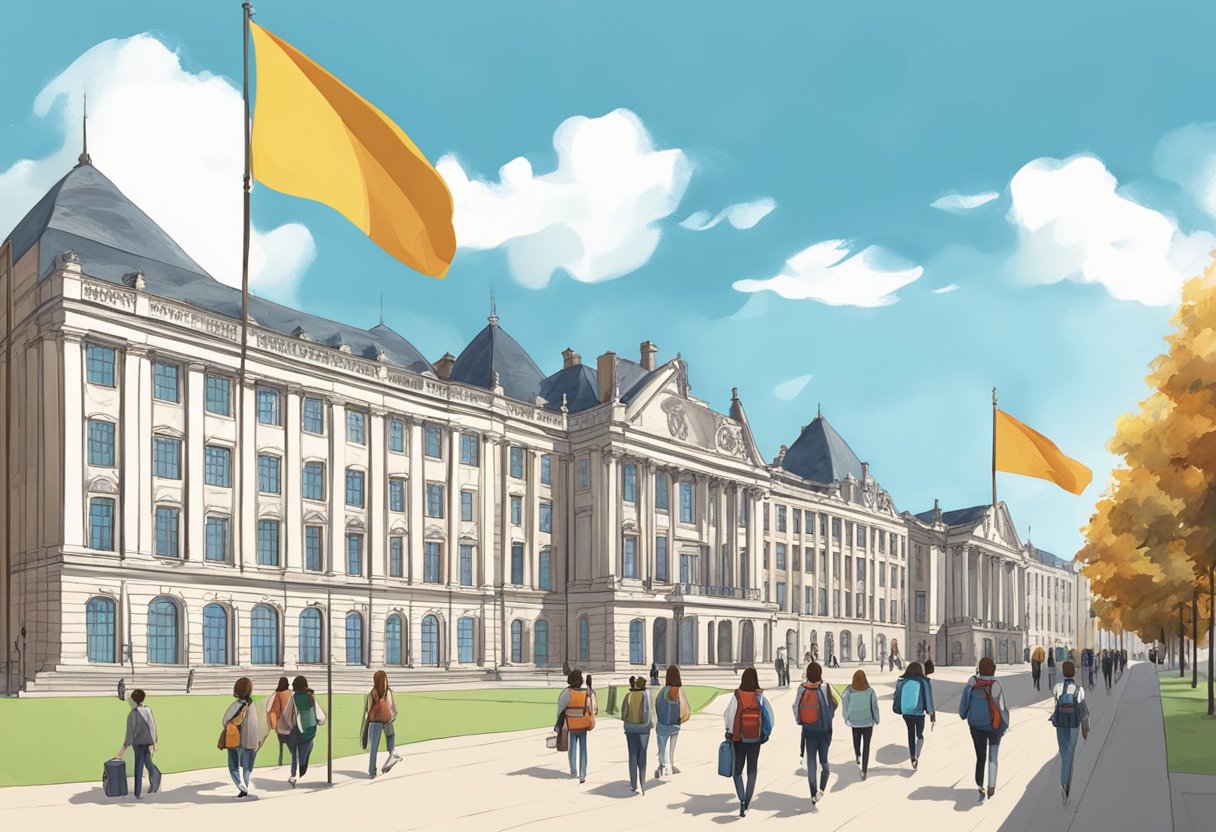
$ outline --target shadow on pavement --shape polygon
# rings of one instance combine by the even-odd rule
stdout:
[[[1083,783],[1077,775],[1082,773],[1074,766],[1072,805],[1064,808],[1059,792],[1059,759],[1053,756],[1035,775],[1027,785],[1024,793],[999,829],[1002,832],[1012,832],[1019,830],[1051,832],[1050,830],[1068,830],[1074,815],[1075,807],[1083,795]]]
[[[809,790],[801,796],[769,791],[753,796],[752,809],[762,810],[766,812],[772,812],[774,817],[781,818],[795,817],[814,812],[815,808],[810,801]]]
[[[909,754],[905,745],[890,744],[878,749],[873,752],[873,759],[877,762],[885,764],[904,763],[909,761]]]
[[[570,780],[574,779],[568,772],[550,767],[536,766],[524,769],[510,772],[506,776],[528,776],[536,779],[549,780]]]
[[[908,800],[923,800],[939,802],[953,802],[955,812],[967,812],[983,804],[974,786],[965,787],[921,787],[909,793]]]
[[[727,782],[729,793],[724,793],[712,795],[702,795],[686,794],[687,799],[681,802],[676,802],[668,804],[667,808],[681,811],[685,814],[694,816],[713,815],[720,816],[721,820],[729,820],[731,816],[737,817],[738,811],[738,801],[733,791],[733,787]]]

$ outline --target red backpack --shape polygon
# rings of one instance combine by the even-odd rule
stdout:
[[[733,735],[733,741],[746,743],[757,742],[761,739],[762,711],[757,692],[748,692],[737,690],[735,694],[737,707]]]
[[[822,683],[803,682],[801,686],[801,695],[798,708],[798,723],[803,726],[820,724],[821,719],[821,708],[819,692]]]

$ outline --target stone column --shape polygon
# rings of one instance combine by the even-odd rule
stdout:
[[[655,579],[655,559],[654,544],[657,525],[655,519],[654,494],[654,483],[655,473],[653,461],[646,459],[638,463],[637,485],[638,493],[638,542],[639,574],[642,579],[652,584]],[[652,643],[646,651],[648,656],[653,648]]]
[[[961,581],[961,617],[970,618],[973,612],[971,597],[970,563],[971,557],[970,547],[964,546],[960,550],[962,568]]]
[[[425,478],[423,474],[423,426],[407,419],[405,425],[408,462],[407,506],[406,575],[410,584],[420,583],[423,575],[423,549],[425,529],[424,503],[425,493]],[[411,644],[415,641],[415,633],[420,633],[420,621],[411,621]]]
[[[198,363],[189,363],[186,368],[185,400],[186,418],[185,438],[183,444],[183,463],[184,481],[181,529],[183,536],[182,555],[184,559],[204,560],[204,515],[205,415],[205,365]]]
[[[500,454],[497,443],[489,434],[483,434],[480,438],[481,446],[480,451],[477,501],[479,518],[478,529],[477,573],[473,579],[485,591],[491,590],[495,584],[494,577],[496,573],[494,514],[494,507],[498,498],[495,486]]]
[[[119,433],[121,437],[120,506],[122,520],[116,547],[126,557],[137,556],[141,553],[150,554],[152,550],[151,531],[151,369],[148,349],[142,345],[128,344],[124,352],[121,395],[122,399]],[[143,523],[145,513],[149,518],[149,522]]]
[[[234,490],[236,515],[234,548],[242,569],[257,567],[257,416],[256,383],[247,375],[243,391],[238,381],[236,395],[241,398],[243,404],[237,409],[238,419],[237,447],[234,455]],[[240,432],[240,424],[244,424],[244,434]],[[240,443],[243,435],[244,446]]]
[[[289,388],[286,395],[286,414],[282,483],[285,512],[284,533],[285,564],[288,570],[302,571],[304,566],[304,546],[302,488],[302,425],[301,420],[303,389]]]
[[[84,494],[86,486],[84,480],[87,440],[86,417],[83,408],[83,390],[84,378],[82,332],[64,330],[62,340],[64,392],[63,407],[64,423],[63,458],[63,546],[83,547],[86,543]],[[117,446],[118,434],[116,429],[115,438]]]
[[[459,583],[460,493],[458,471],[460,448],[460,431],[448,428],[446,438],[448,447],[445,456],[445,497],[446,501],[444,525],[447,544],[444,548],[444,581],[449,588]]]
[[[612,584],[620,573],[620,533],[618,479],[618,460],[616,452],[611,449],[604,449],[601,453],[603,467],[598,483],[601,489],[598,502],[604,517],[604,532],[601,542],[604,547],[603,555],[600,567],[603,576]]]
[[[346,473],[345,434],[346,416],[344,402],[330,401],[329,436],[331,469],[328,553],[328,574],[345,574],[345,560],[346,496],[345,479]],[[365,499],[367,485],[365,482]]]
[[[366,575],[368,583],[373,583],[373,577],[378,574],[382,578],[388,575],[387,538],[387,495],[388,485],[387,474],[386,411],[382,408],[375,408],[368,411],[366,437],[368,452],[367,474],[368,506],[365,543],[366,547]],[[382,643],[382,639],[372,638],[372,643]],[[369,623],[372,618],[369,610]]]

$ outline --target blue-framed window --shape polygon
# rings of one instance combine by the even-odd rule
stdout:
[[[280,522],[276,519],[260,519],[257,525],[257,564],[262,565],[278,566],[280,561],[279,557],[280,543]]]
[[[779,610],[786,611],[786,582],[776,582],[776,600]]]
[[[515,585],[523,585],[524,581],[524,547],[522,543],[513,543],[511,547],[511,583]]]
[[[115,467],[115,423],[107,421],[94,419],[88,419],[88,464],[100,467]]]
[[[551,550],[546,548],[541,551],[539,555],[538,572],[538,588],[544,590],[553,590],[552,575],[552,557]]]
[[[458,662],[463,663],[472,663],[474,659],[474,619],[470,617],[460,617],[458,621],[457,635],[458,647]]]
[[[109,387],[116,387],[115,375],[116,349],[96,344],[86,344],[85,348],[86,366],[86,375],[88,383]]]
[[[88,661],[98,663],[116,663],[116,605],[113,599],[102,597],[93,597],[86,603],[86,623],[87,655]]]
[[[345,635],[346,653],[346,665],[364,665],[363,619],[362,615],[356,612],[350,612],[346,617]]]
[[[346,426],[347,442],[360,445],[366,445],[366,416],[363,412],[354,410],[348,410],[346,414]]]
[[[682,479],[679,484],[680,513],[679,520],[684,523],[692,523],[694,514],[694,499],[693,484],[691,480],[686,479]]]
[[[509,468],[510,476],[514,478],[523,478],[524,474],[524,452],[522,448],[518,447],[511,447],[509,453]]]
[[[540,619],[535,622],[534,627],[534,648],[533,653],[534,663],[538,666],[546,666],[549,662],[549,627],[547,621]]]
[[[279,612],[274,608],[265,604],[259,604],[253,608],[251,618],[251,663],[255,665],[279,665]]]
[[[424,545],[423,581],[429,583],[439,583],[441,579],[441,544],[437,542],[426,542]]]
[[[101,551],[114,551],[114,519],[115,501],[111,498],[96,497],[90,499],[89,548]]]
[[[392,536],[389,540],[389,576],[399,578],[404,576],[404,539],[400,536]]]
[[[304,527],[305,559],[305,569],[314,572],[322,572],[324,567],[323,552],[324,554],[323,543],[324,528],[316,525],[308,525]]]
[[[580,491],[589,488],[590,471],[589,468],[589,459],[585,456],[577,457],[576,464],[576,486]]]
[[[630,621],[629,630],[629,641],[630,663],[637,665],[644,664],[644,650],[643,637],[644,623],[642,619],[634,619]]]
[[[180,510],[174,507],[158,506],[155,509],[155,551],[157,556],[176,558],[180,556],[179,534],[180,522]]]
[[[302,486],[302,495],[304,499],[315,501],[324,501],[326,492],[325,471],[325,462],[306,462],[303,469]]]
[[[303,664],[318,664],[322,663],[323,632],[321,611],[313,607],[309,607],[302,611],[299,618],[299,662]]]
[[[459,548],[459,559],[460,585],[465,586],[473,586],[473,546],[469,544],[461,544]]]
[[[148,662],[154,664],[178,664],[180,648],[179,629],[180,610],[176,603],[165,598],[157,598],[148,606],[147,625],[147,650]]]
[[[666,582],[669,580],[669,571],[668,538],[664,535],[660,535],[655,537],[655,577],[657,581]]]
[[[346,574],[350,576],[357,576],[362,575],[363,545],[363,536],[359,534],[346,534],[346,541],[347,558],[346,569]]]
[[[205,522],[205,560],[212,562],[229,562],[230,521],[228,517],[217,516],[207,516]]]
[[[281,459],[275,455],[259,454],[257,459],[258,473],[258,489],[260,493],[281,494]]]
[[[783,543],[776,543],[775,547],[776,567],[777,570],[785,570],[787,563],[787,546]]]
[[[460,439],[460,452],[461,456],[460,460],[461,464],[472,466],[479,466],[479,446],[480,438],[478,435],[470,433],[462,433]]]
[[[543,533],[551,533],[552,529],[552,503],[548,502],[542,502],[539,506],[539,530]]]
[[[180,367],[173,363],[158,361],[153,361],[153,398],[160,401],[175,403],[180,403]]]
[[[424,455],[431,458],[442,459],[442,444],[440,427],[428,425],[424,429]]]
[[[208,374],[205,377],[205,408],[206,412],[226,417],[231,415],[231,381],[228,377]]]
[[[426,502],[425,513],[426,517],[439,518],[444,518],[444,485],[433,483],[426,484]]]
[[[638,537],[634,536],[625,536],[623,539],[623,578],[638,579],[637,546]]]
[[[522,663],[523,623],[520,619],[515,619],[511,622],[510,629],[510,636],[511,640],[510,653],[510,662],[517,664]]]
[[[161,478],[179,480],[181,479],[181,441],[175,438],[159,436],[153,436],[153,448],[154,476]]]
[[[346,497],[345,501],[347,506],[362,508],[365,504],[365,476],[364,472],[351,468],[346,469]]]
[[[665,511],[669,510],[669,481],[666,473],[658,472],[655,476],[654,485],[655,489],[654,500],[656,510]]]
[[[321,399],[313,397],[304,397],[302,404],[301,419],[303,432],[319,435],[324,433],[325,422],[324,417],[324,403]]]
[[[405,453],[405,424],[402,419],[394,417],[390,417],[388,424],[388,446],[390,452],[399,453]]]
[[[589,621],[585,615],[578,619],[577,627],[578,641],[578,659],[579,663],[585,665],[590,661],[590,632]]]
[[[226,447],[211,445],[206,445],[205,450],[205,484],[213,486],[230,488],[232,483],[231,472],[231,449]]]
[[[392,666],[400,666],[404,664],[404,628],[401,616],[395,613],[388,616],[385,626],[385,663]]]
[[[461,491],[461,521],[472,521],[474,518],[474,495],[472,491],[466,490]]]
[[[227,665],[229,653],[229,620],[228,613],[225,607],[216,603],[206,605],[203,609],[203,663],[207,665]]]
[[[522,498],[519,496],[510,496],[510,507],[511,523],[517,526],[522,525]]]
[[[439,631],[437,618],[433,615],[425,615],[421,623],[421,661],[423,666],[437,666],[439,662]]]
[[[694,554],[682,554],[679,555],[680,577],[680,583],[688,584],[697,582],[697,556]]]
[[[395,478],[389,480],[389,511],[401,513],[405,511],[405,482],[403,479]]]
[[[257,412],[257,421],[261,424],[272,426],[277,426],[281,425],[280,416],[280,396],[277,390],[262,388],[258,388],[256,392]]]
[[[818,590],[819,602],[819,607],[818,614],[823,617],[828,616],[828,593],[826,588],[821,588]]]
[[[636,465],[629,463],[623,466],[623,498],[624,502],[632,504],[637,503],[637,470]]]
[[[552,460],[550,454],[543,454],[540,459],[540,482],[544,485],[551,485],[551,464]]]

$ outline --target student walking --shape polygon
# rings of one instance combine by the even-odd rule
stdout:
[[[1049,689],[1055,688],[1056,680],[1056,670],[1055,651],[1050,649],[1047,653],[1047,667],[1048,683]]]
[[[1088,686],[1091,690],[1095,687],[1094,674],[1095,657],[1092,648],[1086,648],[1083,653],[1083,666],[1087,680]]]
[[[134,796],[139,800],[142,796],[142,784],[144,768],[148,770],[150,794],[159,791],[162,774],[153,761],[157,743],[157,730],[155,720],[151,710],[144,703],[146,695],[142,689],[136,689],[131,692],[129,700],[131,710],[127,717],[124,741],[114,759],[119,760],[123,759],[126,749],[132,747],[134,754]]]
[[[367,727],[367,747],[369,751],[369,775],[373,780],[377,774],[377,759],[381,734],[385,736],[388,756],[382,771],[387,774],[401,758],[395,751],[395,733],[394,722],[397,716],[397,710],[386,672],[381,669],[373,675],[373,686],[367,697],[366,713]]]
[[[977,673],[968,680],[960,700],[959,715],[968,723],[976,754],[975,780],[982,801],[984,797],[984,782],[985,760],[987,763],[987,797],[991,798],[995,794],[998,763],[999,744],[1009,725],[1009,714],[1001,686],[995,679],[995,661],[988,656],[980,660]]]
[[[856,760],[861,772],[861,777],[863,781],[867,778],[868,762],[873,731],[880,720],[880,716],[877,695],[873,688],[869,686],[866,674],[861,669],[854,673],[852,684],[844,691],[843,698],[844,723],[852,729],[853,742]]]
[[[796,723],[801,727],[801,741],[806,749],[808,783],[810,788],[812,804],[816,804],[825,791],[829,775],[828,752],[832,737],[832,722],[838,703],[830,685],[822,682],[822,667],[815,662],[807,667],[806,681],[802,682],[793,704],[793,712]],[[817,762],[820,769],[817,776]],[[859,670],[857,674],[865,674]]]
[[[1089,731],[1088,706],[1085,700],[1085,690],[1075,679],[1075,666],[1073,662],[1067,661],[1062,664],[1063,681],[1053,689],[1055,707],[1050,720],[1056,730],[1057,740],[1061,761],[1060,776],[1062,799],[1065,806],[1069,804],[1072,772],[1078,733],[1087,740]]]
[[[284,750],[289,732],[283,733],[278,731],[278,722],[285,706],[292,694],[288,677],[284,676],[279,679],[276,690],[266,701],[266,711],[268,730],[274,733],[278,741],[278,765],[282,767]]]
[[[1103,650],[1101,656],[1101,665],[1106,694],[1109,695],[1112,687],[1112,678],[1114,663],[1113,655],[1107,650]]]
[[[646,759],[652,723],[650,699],[646,690],[646,681],[642,676],[630,677],[628,690],[622,702],[621,717],[627,745],[630,784],[632,792],[644,795]]]
[[[292,682],[292,693],[278,719],[276,731],[279,735],[287,734],[287,743],[291,756],[291,770],[288,782],[294,788],[297,782],[297,775],[302,778],[307,772],[318,726],[325,724],[326,718],[304,676],[296,676]]]
[[[659,683],[659,670],[656,663],[652,662],[650,669],[650,683],[653,687],[657,687]]]
[[[577,776],[580,783],[584,783],[586,778],[588,753],[587,746],[587,733],[594,729],[598,707],[594,691],[583,687],[583,674],[579,669],[572,669],[567,678],[568,685],[559,695],[557,706],[559,724],[564,720],[569,739],[568,758],[570,772],[572,777]]]
[[[222,721],[224,729],[223,746],[227,750],[229,774],[238,790],[238,798],[246,797],[250,787],[250,779],[256,753],[260,746],[262,738],[257,710],[252,707],[253,683],[248,677],[241,677],[234,685],[233,693],[234,701],[225,712]]]
[[[1044,659],[1044,649],[1040,646],[1036,646],[1030,657],[1032,676],[1032,680],[1035,690],[1041,690],[1041,679],[1042,667]]]
[[[724,714],[726,738],[732,742],[733,756],[733,780],[737,796],[740,802],[740,817],[745,817],[754,793],[760,746],[768,740],[773,726],[773,713],[770,704],[759,687],[757,671],[754,667],[747,667],[742,673],[740,685],[731,698]],[[742,775],[745,765],[747,772],[746,788]]]
[[[924,675],[923,666],[918,662],[911,662],[897,683],[893,698],[893,709],[895,713],[902,715],[906,724],[910,758],[913,769],[917,769],[923,745],[924,724],[927,715],[934,725],[936,720],[931,681]]]
[[[675,750],[681,727],[690,717],[690,708],[682,685],[680,672],[677,666],[671,665],[666,669],[665,685],[658,693],[655,700],[656,721],[655,730],[658,746],[658,767],[655,773],[656,780],[667,774],[679,773],[674,765]]]

